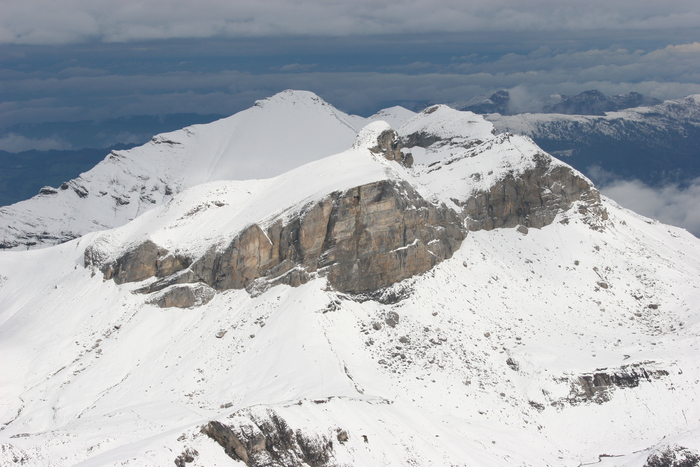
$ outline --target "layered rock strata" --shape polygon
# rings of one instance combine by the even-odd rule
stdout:
[[[139,290],[148,294],[177,284],[201,282],[217,290],[237,289],[282,283],[297,286],[309,280],[311,274],[317,273],[326,276],[333,287],[345,293],[362,293],[374,291],[428,270],[454,253],[466,235],[458,215],[444,205],[437,206],[428,202],[408,183],[384,180],[353,188],[344,192],[336,192],[304,209],[288,222],[279,219],[268,226],[250,225],[225,245],[214,245],[203,255],[193,261],[172,255],[149,240],[111,262],[102,263],[91,247],[85,250],[85,264],[100,267],[106,280],[112,278],[119,283],[140,281],[154,276],[164,278]]]
[[[152,241],[148,240],[128,251],[114,262],[101,265],[105,280],[113,279],[118,284],[141,281],[151,277],[166,277],[189,266],[191,262],[188,258],[175,254],[171,254],[168,250],[161,248]],[[102,264],[102,260],[100,252],[90,245],[85,251],[84,257],[86,265]]]
[[[210,290],[246,289],[253,294],[278,284],[299,286],[315,275],[326,277],[333,288],[345,293],[364,294],[376,291],[428,270],[454,254],[469,231],[503,228],[541,228],[553,222],[557,215],[578,202],[578,212],[591,227],[597,228],[608,215],[601,206],[599,193],[586,178],[567,166],[555,163],[549,154],[539,153],[530,156],[534,160],[524,170],[507,172],[487,189],[453,201],[461,208],[458,213],[445,205],[427,202],[408,181],[384,180],[333,193],[300,209],[297,215],[278,218],[265,224],[251,224],[226,243],[213,245],[201,256],[192,258],[173,253],[148,240],[111,261],[95,247],[88,247],[85,252],[85,265],[100,268],[106,280],[114,279],[116,283],[138,282],[154,277],[159,278],[136,291],[143,293],[163,292],[150,301],[161,306],[193,307],[211,299]],[[386,130],[379,135],[371,152],[408,166],[411,161],[401,154],[401,143],[395,130]],[[183,284],[204,284],[206,289],[175,287]]]
[[[463,210],[469,230],[491,230],[497,228],[513,228],[519,225],[531,228],[541,228],[552,223],[558,214],[569,209],[574,202],[582,201],[580,214],[586,214],[590,211],[595,213],[603,220],[607,219],[607,213],[601,206],[599,193],[587,179],[569,167],[561,165],[553,166],[551,156],[539,153],[535,158],[535,167],[518,174],[509,174],[490,187],[488,191],[481,192],[469,197],[463,205]]]
[[[599,192],[587,178],[569,166],[558,163],[548,154],[540,152],[532,155],[533,166],[520,171],[511,170],[486,189],[473,193],[460,199],[451,198],[461,209],[459,213],[469,231],[490,230],[497,228],[514,228],[520,225],[527,228],[541,228],[552,223],[558,213],[569,210],[574,202],[581,202],[580,211],[585,221],[594,229],[598,229],[607,218],[607,212],[602,206]],[[480,141],[470,141],[466,144],[458,138],[443,139],[436,135],[419,132],[400,137],[404,148],[418,147],[427,148],[446,145],[457,148],[461,147],[468,150],[461,159],[468,158],[478,154]],[[445,166],[458,162],[460,157],[449,161],[441,161],[431,170],[439,170]],[[510,135],[500,135],[503,145]],[[480,174],[472,174],[478,183]]]

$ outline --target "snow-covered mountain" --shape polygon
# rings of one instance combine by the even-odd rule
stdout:
[[[579,139],[585,139],[584,132],[596,132],[613,135],[619,137],[639,136],[634,132],[641,131],[635,128],[626,128],[623,122],[637,122],[653,133],[672,130],[681,131],[681,122],[700,122],[700,95],[692,95],[681,99],[665,101],[657,105],[633,108],[614,112],[606,112],[603,116],[593,115],[569,115],[552,113],[507,115],[498,115],[488,114],[487,119],[492,122],[499,131],[509,131],[532,136],[554,138],[571,138],[572,128],[577,125],[581,127]]]
[[[546,150],[586,173],[592,167],[599,167],[620,177],[637,179],[649,184],[688,181],[700,176],[700,95],[692,95],[685,98],[665,101],[656,105],[632,108],[614,112],[607,112],[603,115],[569,115],[549,113],[507,115],[489,114],[484,117],[493,123],[497,131],[528,135]]]
[[[512,105],[509,91],[502,90],[488,95],[478,96],[470,100],[448,103],[450,107],[482,114],[493,123],[498,132],[509,132],[528,135],[542,148],[588,175],[596,177],[601,182],[611,179],[636,179],[650,185],[685,184],[693,182],[700,174],[700,96],[696,95],[662,102],[635,92],[610,97],[596,90],[586,91],[574,96],[553,95],[531,106],[538,108],[530,113],[518,113],[516,105]]]
[[[554,94],[542,99],[536,99],[528,105],[530,112],[578,115],[603,115],[607,112],[612,112],[632,108],[662,104],[660,100],[646,96],[636,92],[632,92],[625,94],[608,96],[597,90],[588,90],[576,95],[568,95]],[[452,102],[447,105],[458,110],[470,111],[479,114],[498,113],[502,115],[511,115],[522,113],[522,109],[517,109],[518,104],[513,105],[509,91],[503,89],[490,93],[476,96],[468,100]]]
[[[351,466],[580,466],[680,466],[700,463],[699,347],[700,343],[700,241],[685,231],[638,216],[600,195],[586,176],[544,152],[528,137],[496,132],[492,124],[475,114],[435,105],[416,115],[392,108],[371,119],[345,116],[308,93],[287,92],[229,119],[173,134],[129,153],[111,174],[134,174],[139,161],[147,180],[167,175],[172,192],[113,222],[111,230],[85,229],[80,237],[55,246],[0,254],[0,465],[72,466]],[[84,198],[72,188],[29,201],[49,213],[63,192],[79,226],[103,215],[85,201],[104,188],[91,170],[79,179],[93,182]],[[264,178],[242,179],[248,154],[290,164]],[[252,147],[255,138],[264,146],[309,156],[296,161]],[[233,134],[251,150],[226,152]],[[46,215],[32,221],[48,229],[54,226]],[[286,142],[268,142],[265,135],[287,135]],[[32,220],[31,211],[19,204],[12,207]]]
[[[558,94],[552,95],[545,99],[542,111],[545,113],[553,113],[579,115],[605,115],[606,112],[612,112],[632,108],[657,105],[662,103],[657,99],[649,97],[636,92],[631,92],[627,94],[608,96],[597,90],[589,90],[576,95],[562,95]]]
[[[302,164],[343,150],[351,145],[358,130],[367,123],[378,118],[367,119],[342,113],[313,94],[305,91],[286,91],[257,103],[254,107],[211,124],[191,126],[175,132],[157,135],[148,144],[129,150],[113,152],[93,169],[57,188],[45,187],[35,198],[0,208],[0,245],[7,250],[58,244],[92,231],[118,226],[171,199],[174,194],[198,184],[217,180],[266,178],[283,173]],[[400,110],[388,109],[382,117],[386,119]]]

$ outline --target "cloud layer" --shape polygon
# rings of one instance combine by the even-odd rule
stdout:
[[[0,150],[8,152],[14,153],[36,149],[41,151],[54,150],[65,150],[73,148],[69,143],[58,138],[53,138],[31,139],[24,136],[13,133],[9,133],[0,138]]]
[[[402,53],[409,56],[415,43],[382,52],[379,46],[363,55],[361,63],[349,52],[330,63],[326,58],[326,50],[306,55],[307,60],[290,60],[287,55],[269,58],[262,64],[247,65],[240,56],[226,55],[229,44],[223,42],[209,48],[210,58],[187,57],[190,62],[177,55],[169,57],[158,48],[133,51],[130,45],[117,45],[104,52],[77,52],[71,48],[31,48],[24,59],[14,59],[15,66],[0,68],[0,128],[17,123],[104,118],[137,114],[161,114],[183,112],[230,114],[252,105],[254,101],[288,88],[311,90],[344,111],[367,114],[393,103],[424,101],[450,102],[463,100],[498,89],[510,89],[514,111],[534,110],[538,99],[553,93],[574,94],[590,89],[597,89],[610,95],[636,91],[662,100],[700,93],[700,43],[675,44],[646,51],[615,46],[604,49],[564,50],[541,46],[530,52],[490,56],[482,52],[463,56],[436,53],[432,61],[410,61],[403,59]],[[47,54],[60,52],[72,58],[30,68]],[[459,44],[442,44],[445,49],[466,48]]]
[[[689,0],[620,0],[613,2],[601,0],[574,1],[566,0],[471,0],[467,2],[450,0],[356,0],[349,2],[318,0],[202,0],[195,2],[188,0],[123,0],[119,2],[96,2],[92,0],[67,0],[60,2],[45,0],[4,0],[0,5],[0,43],[33,44],[65,44],[93,40],[117,42],[183,38],[280,36],[293,35],[329,36],[484,31],[565,31],[626,29],[643,30],[678,28],[700,28],[700,3]]]
[[[613,199],[623,206],[645,216],[656,219],[664,223],[682,227],[700,238],[700,177],[687,185],[682,187],[677,184],[671,184],[661,187],[651,187],[637,180],[627,181],[615,181],[603,186],[601,192],[606,196]]]

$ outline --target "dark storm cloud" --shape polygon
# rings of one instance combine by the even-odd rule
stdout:
[[[117,42],[157,39],[286,35],[314,35],[323,36],[474,31],[555,30],[700,28],[700,5],[697,1],[679,0],[654,1],[620,0],[613,2],[601,0],[578,1],[546,0],[472,0],[468,2],[452,0],[356,0],[349,2],[318,0],[240,0],[233,2],[226,0],[172,0],[101,2],[90,0],[69,0],[58,2],[47,0],[4,0],[0,6],[0,43],[45,44],[64,44],[90,40]]]

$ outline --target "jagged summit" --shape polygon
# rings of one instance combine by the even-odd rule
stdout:
[[[261,466],[440,465],[538,466],[591,464],[650,467],[665,459],[700,460],[698,386],[700,241],[681,229],[666,226],[623,209],[599,194],[588,178],[543,151],[526,136],[492,133],[493,127],[479,115],[436,106],[396,124],[368,119],[336,150],[267,179],[213,179],[174,191],[130,221],[54,246],[28,251],[0,251],[0,463],[39,466]],[[321,122],[339,121],[335,110],[289,91],[263,103],[247,114],[254,123],[263,110],[316,108]],[[175,153],[190,140],[176,134],[150,146]],[[251,123],[238,114],[234,134]],[[95,177],[88,193],[102,189]],[[324,134],[313,132],[314,144]]]

